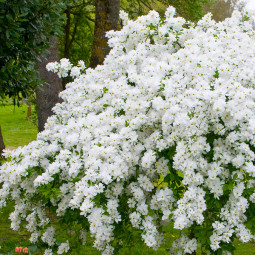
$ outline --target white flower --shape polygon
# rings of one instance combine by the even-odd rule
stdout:
[[[255,191],[250,197],[250,201],[254,203],[255,203]]]
[[[233,193],[236,198],[241,196],[243,192],[243,191],[245,188],[244,184],[242,182],[240,183],[236,186],[233,188]]]
[[[53,255],[53,253],[51,249],[46,249],[44,253],[44,255]]]
[[[152,150],[148,150],[150,151],[147,151],[144,155],[142,159],[142,166],[146,168],[150,168],[151,166],[156,160],[155,152],[152,151]]]
[[[121,21],[122,19],[123,25],[127,25],[128,19],[128,14],[122,10],[121,10],[119,14]]]
[[[183,215],[178,217],[177,217],[174,224],[174,228],[177,229],[182,229],[186,227],[188,223],[188,222],[187,218]]]
[[[69,246],[69,242],[67,240],[65,243],[61,243],[59,247],[58,248],[57,254],[60,254],[67,253],[70,248]]]
[[[72,67],[71,70],[70,76],[74,78],[79,76],[80,74],[80,68],[76,66],[74,67]]]
[[[79,60],[78,63],[78,67],[81,69],[79,70],[84,70],[86,68],[85,64],[83,60]]]
[[[42,240],[43,241],[49,245],[49,246],[53,246],[55,242],[55,237],[54,239],[55,231],[54,227],[50,226],[52,227],[48,227],[45,232],[45,234],[44,232],[41,238]]]
[[[196,251],[198,246],[197,241],[194,237],[193,239],[189,240],[186,244],[184,248],[184,252],[189,253],[187,254],[191,254],[195,251]]]

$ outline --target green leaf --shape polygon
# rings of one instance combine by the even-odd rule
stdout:
[[[236,172],[233,177],[233,180],[237,180],[238,178],[238,174]]]
[[[167,174],[164,178],[164,182],[165,182],[169,183],[171,179],[170,176],[170,174]]]
[[[175,148],[174,149],[170,149],[168,153],[168,157],[169,159],[173,159],[173,158],[175,154],[176,153]]]
[[[221,208],[221,204],[219,200],[215,200],[215,205],[217,209],[220,209]]]
[[[216,251],[216,255],[222,255],[223,253],[222,249],[220,249]]]
[[[227,191],[228,189],[228,184],[224,184],[223,187],[223,191]]]
[[[218,69],[216,69],[215,74],[212,76],[217,79],[219,78],[219,73]]]

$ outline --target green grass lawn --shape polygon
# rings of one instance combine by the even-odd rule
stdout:
[[[27,110],[28,106],[26,105],[22,105],[19,107],[11,105],[0,106],[0,123],[3,137],[6,147],[12,147],[10,148],[16,147],[23,146],[36,139],[37,132],[37,128],[35,124],[30,119],[26,119]]]
[[[23,105],[15,108],[11,105],[4,106],[0,106],[0,122],[6,147],[13,148],[27,144],[36,138],[37,132],[37,126],[30,120],[26,118],[27,105]],[[8,255],[15,254],[15,246],[29,247],[30,250],[35,250],[36,246],[31,245],[28,240],[30,235],[23,229],[15,232],[10,229],[10,221],[7,217],[11,211],[11,206],[8,206],[0,211],[0,255]],[[165,255],[169,254],[167,248],[169,248],[171,243],[175,238],[178,231],[174,230],[171,226],[167,226],[165,235],[166,241],[164,245],[157,251],[148,248],[144,245],[137,245],[129,249],[123,249],[118,253],[121,255]],[[97,255],[102,254],[92,247],[92,239],[88,237],[87,245],[69,252],[70,255]],[[236,242],[236,248],[235,255],[255,255],[255,243],[249,243],[247,244]],[[42,250],[39,247],[36,251],[29,254],[39,255],[43,254]],[[56,226],[60,228],[63,226]]]

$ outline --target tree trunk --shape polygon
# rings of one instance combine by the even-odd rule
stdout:
[[[205,8],[206,12],[212,12],[213,16],[213,19],[217,22],[223,21],[227,18],[231,17],[232,13],[234,9],[232,5],[231,4],[231,0],[217,0],[211,7],[210,4],[207,4]],[[236,2],[236,1],[237,0],[233,1]]]
[[[31,117],[32,113],[31,103],[30,105],[29,103],[27,110],[26,120],[27,119],[29,119]]]
[[[1,129],[1,124],[0,127],[0,160],[2,157],[2,153],[5,148],[5,147],[2,134]],[[1,166],[1,162],[0,164]]]
[[[90,66],[94,69],[98,64],[102,64],[106,55],[109,53],[110,49],[107,43],[106,32],[110,30],[116,30],[117,28],[119,16],[120,4],[120,0],[95,0],[96,9],[95,26],[93,44],[92,48],[92,52]]]
[[[43,129],[48,117],[53,114],[52,109],[56,103],[61,102],[61,101],[58,95],[61,90],[62,92],[62,85],[61,80],[56,74],[52,72],[48,72],[46,69],[46,64],[49,62],[59,61],[57,38],[58,37],[54,37],[50,43],[50,48],[48,49],[49,53],[42,56],[42,61],[37,61],[37,67],[39,74],[40,78],[45,82],[42,86],[36,88],[37,115],[38,119],[38,129],[40,133]]]

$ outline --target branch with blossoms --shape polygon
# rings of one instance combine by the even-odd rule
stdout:
[[[85,73],[86,67],[84,61],[81,60],[79,61],[77,66],[73,66],[68,59],[64,58],[59,61],[61,62],[51,62],[46,65],[46,69],[55,73],[57,73],[60,78],[64,78],[70,76],[73,78],[77,78],[78,77],[82,74]]]

